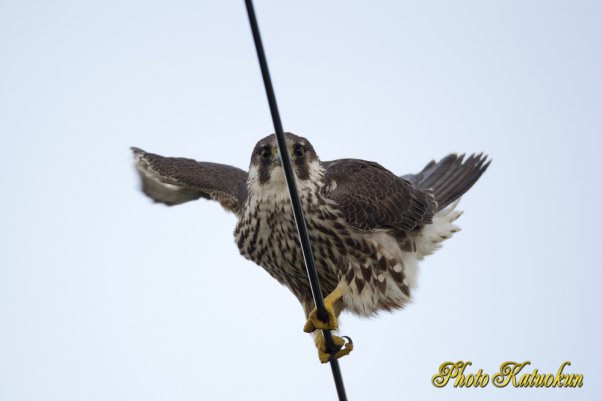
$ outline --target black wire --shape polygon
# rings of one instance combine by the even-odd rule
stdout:
[[[303,214],[287,147],[273,87],[253,5],[252,0],[245,0],[248,15],[259,62],[262,74],[280,153],[298,232],[310,284],[319,319],[326,322],[328,319],[324,304],[318,276],[316,271],[305,220]],[[343,381],[338,360],[331,356],[335,353],[335,348],[331,333],[328,329],[323,331],[327,353],[331,354],[330,363],[339,399],[343,401],[347,400]]]

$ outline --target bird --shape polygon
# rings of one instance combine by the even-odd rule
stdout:
[[[302,306],[306,320],[303,330],[313,334],[320,362],[327,363],[331,358],[320,330],[337,330],[339,314],[345,310],[361,317],[371,317],[381,312],[401,309],[410,301],[417,284],[418,263],[441,247],[442,243],[461,229],[454,223],[463,212],[456,209],[461,196],[466,193],[488,168],[492,161],[485,154],[450,154],[438,161],[431,161],[418,173],[399,176],[375,162],[351,158],[321,161],[309,139],[286,132],[285,138],[305,219],[327,315],[326,321],[320,320],[315,307],[300,245],[276,137],[273,133],[261,139],[253,149],[248,172],[233,166],[178,157],[164,157],[132,146],[134,164],[140,178],[142,192],[155,202],[172,206],[202,198],[219,202],[223,208],[237,217],[233,238],[242,256],[254,262],[293,293]],[[339,358],[352,352],[354,345],[343,337],[332,335],[336,349],[332,357]]]

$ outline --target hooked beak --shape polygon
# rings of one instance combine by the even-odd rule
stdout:
[[[275,165],[280,166],[282,166],[282,160],[280,155],[278,151],[276,151],[273,161]]]

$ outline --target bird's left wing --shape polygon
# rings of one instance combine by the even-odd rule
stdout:
[[[235,167],[221,164],[206,162],[200,162],[185,158],[165,157],[144,151],[138,148],[132,147],[136,168],[141,179],[141,188],[144,193],[155,201],[171,206],[202,198],[216,200],[226,209],[238,215],[246,196],[246,189],[247,173]]]
[[[326,177],[329,181],[332,189],[328,196],[337,203],[347,222],[358,229],[363,230],[376,230],[381,229],[410,231],[423,224],[431,223],[433,215],[436,209],[436,203],[430,191],[418,189],[409,181],[398,177],[377,163],[355,159],[342,159],[323,163],[326,170]]]

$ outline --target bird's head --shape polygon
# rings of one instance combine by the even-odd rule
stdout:
[[[279,152],[276,136],[272,134],[260,140],[254,148],[250,163],[249,172],[250,183],[261,186],[278,187],[285,185],[285,179],[281,156]],[[301,188],[308,182],[315,181],[321,177],[323,169],[313,147],[309,141],[305,138],[297,136],[291,133],[285,133],[285,138],[288,150],[290,155],[292,167],[297,179],[297,185]]]

